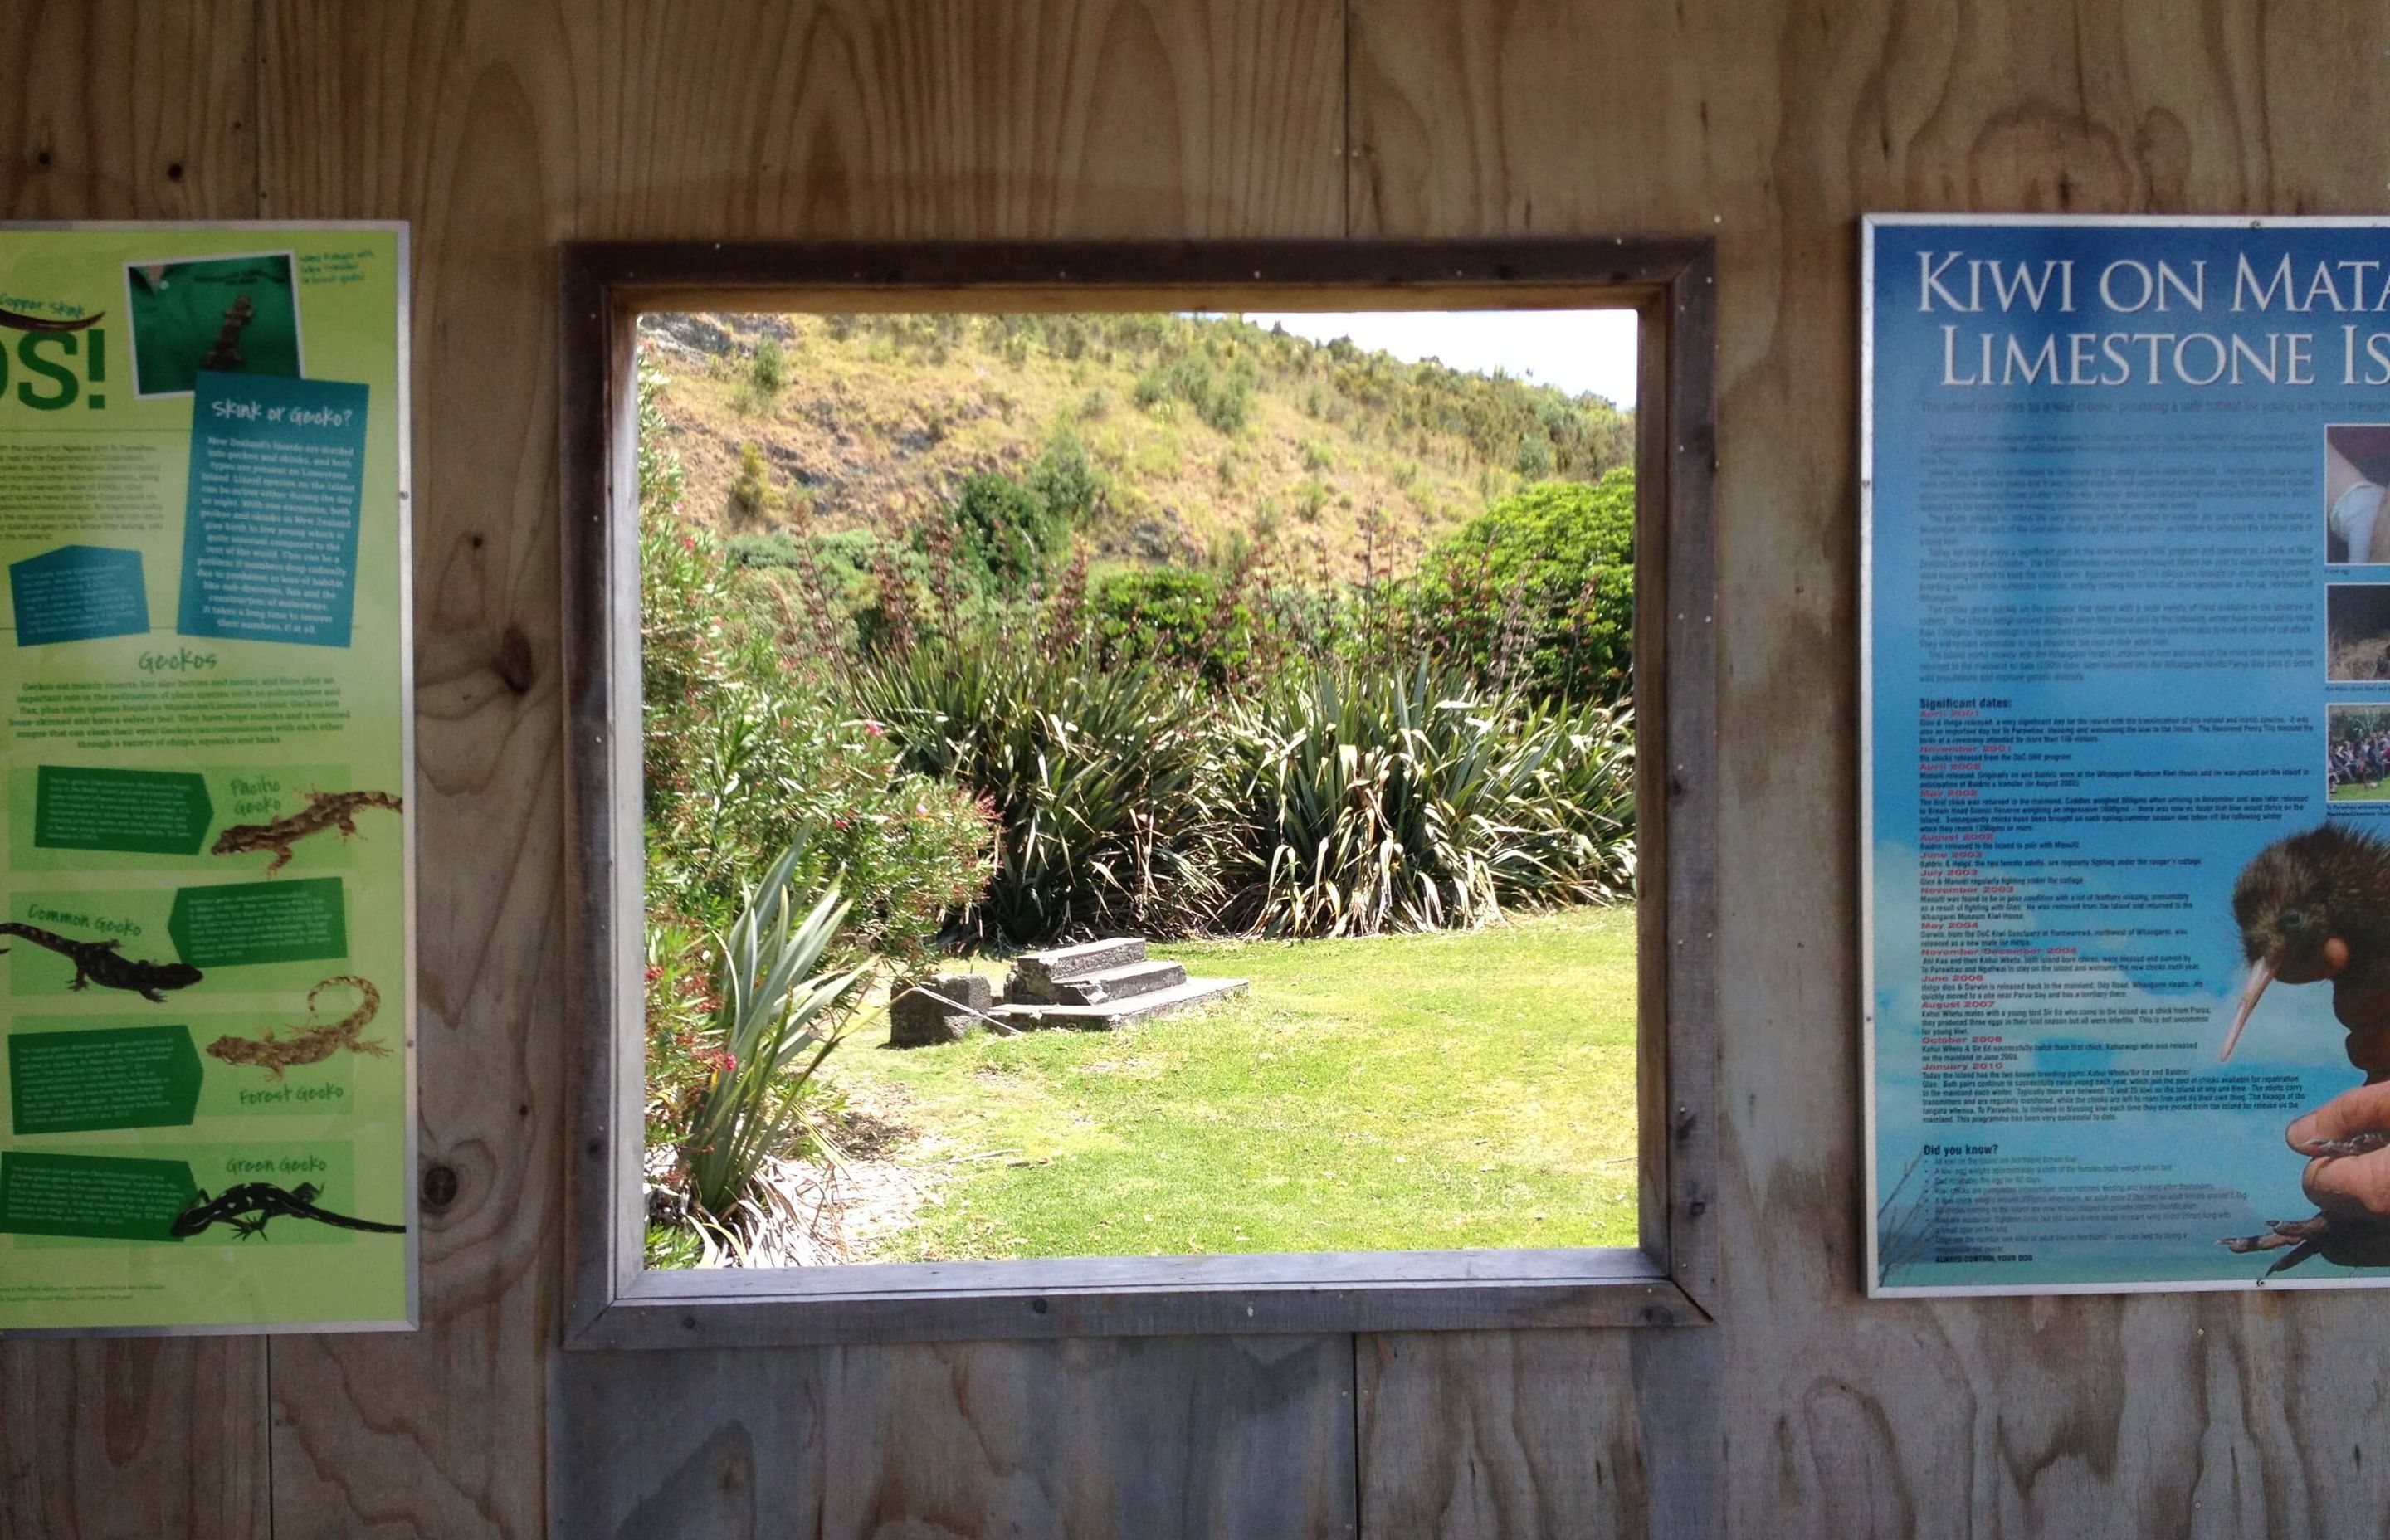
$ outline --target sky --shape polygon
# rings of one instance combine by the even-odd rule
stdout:
[[[1489,373],[1497,369],[1574,393],[1596,393],[1625,408],[1633,406],[1636,388],[1636,320],[1632,312],[1621,310],[1582,311],[1379,312],[1362,313],[1248,313],[1244,318],[1262,327],[1283,326],[1287,331],[1322,342],[1346,336],[1362,348],[1384,351],[1410,363],[1433,357],[1456,369]]]

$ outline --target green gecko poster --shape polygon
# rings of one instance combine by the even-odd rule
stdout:
[[[406,231],[401,225],[0,225],[0,1333],[408,1328],[415,1322],[411,695],[406,510]]]

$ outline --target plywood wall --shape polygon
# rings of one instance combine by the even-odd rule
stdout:
[[[423,857],[422,1159],[458,1174],[456,1198],[425,1216],[425,1330],[417,1338],[23,1344],[0,1349],[0,1536],[910,1536],[2380,1534],[2390,1531],[2382,1405],[2390,1341],[2368,1298],[2314,1296],[1866,1304],[1859,1300],[1855,936],[1855,215],[1867,209],[2354,212],[2384,210],[2390,13],[2373,0],[907,0],[413,4],[393,0],[0,2],[0,213],[11,218],[405,217],[416,225],[418,655]],[[561,805],[552,245],[572,236],[1036,237],[1516,234],[1715,235],[1719,249],[1722,840],[1722,1326],[1698,1330],[1110,1341],[606,1358],[557,1354],[566,1025],[559,1008]],[[518,633],[534,660],[529,681],[495,661]]]

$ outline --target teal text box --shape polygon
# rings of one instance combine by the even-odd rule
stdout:
[[[141,553],[135,550],[69,545],[10,565],[9,575],[17,643],[19,648],[148,633],[149,625]]]
[[[344,957],[347,954],[343,890],[339,877],[182,888],[175,892],[167,930],[182,960],[201,969]]]
[[[7,1039],[12,1133],[20,1136],[111,1129],[188,1125],[193,1120],[201,1080],[201,1065],[188,1028],[177,1024],[78,1031],[11,1033]]]
[[[203,776],[195,773],[146,771],[98,767],[40,765],[37,773],[33,844],[38,848],[195,855],[204,844],[213,812]]]
[[[369,387],[360,383],[202,371],[196,374],[177,628],[180,635],[347,648],[353,622]]]

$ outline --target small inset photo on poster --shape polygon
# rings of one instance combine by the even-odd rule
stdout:
[[[2390,424],[2330,424],[2325,430],[2325,502],[2326,561],[2331,564],[2390,564],[2390,507],[2385,507],[2385,485],[2390,485]]]
[[[2390,702],[2331,704],[2328,708],[2327,796],[2332,803],[2375,802],[2390,803]]]
[[[2326,584],[2327,638],[2327,678],[2333,682],[2367,682],[2390,680],[2390,584],[2341,583]]]
[[[190,394],[200,371],[303,379],[302,357],[293,257],[287,251],[133,263],[126,266],[127,307],[133,331],[136,395],[146,398]]]

